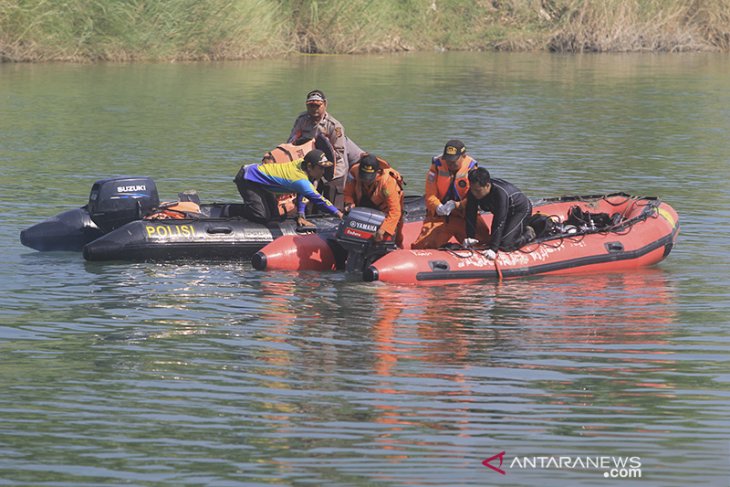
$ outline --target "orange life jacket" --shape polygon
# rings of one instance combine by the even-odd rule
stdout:
[[[378,185],[376,192],[377,195],[387,182],[387,178],[393,178],[401,191],[401,200],[403,188],[406,184],[399,172],[390,166],[388,162],[376,156],[376,159],[382,172],[377,179]],[[355,163],[350,169],[350,176],[359,183],[359,163]],[[357,204],[362,198],[362,192],[363,188],[361,184],[356,184],[354,188],[355,192],[355,200]]]
[[[469,190],[468,172],[476,166],[476,161],[467,155],[465,160],[457,171],[453,181],[458,198],[454,197],[455,195],[449,194],[452,176],[445,162],[438,156],[433,158],[431,170],[435,175],[436,179],[437,197],[443,202],[450,200],[460,201],[465,199]]]
[[[385,160],[375,157],[379,165],[379,169],[375,181],[376,185],[372,194],[363,198],[363,186],[359,179],[359,162],[352,166],[349,179],[345,189],[345,202],[350,196],[355,204],[370,206],[362,200],[367,200],[379,210],[387,213],[388,209],[387,203],[388,197],[388,192],[396,192],[400,207],[400,215],[396,221],[395,215],[387,215],[382,227],[388,234],[392,235],[398,246],[402,247],[403,242],[402,229],[404,218],[403,205],[404,197],[403,188],[405,183],[399,172],[391,167]]]
[[[275,163],[289,162],[294,160],[303,158],[307,153],[315,148],[315,139],[310,139],[310,140],[300,145],[296,145],[288,143],[281,144],[272,150],[265,153],[264,159],[271,158]]]
[[[145,220],[176,219],[195,219],[203,216],[200,211],[200,207],[197,203],[188,201],[178,202],[164,203],[159,206],[156,211],[144,217]]]

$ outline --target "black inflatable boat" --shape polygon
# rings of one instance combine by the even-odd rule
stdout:
[[[20,237],[23,245],[41,251],[82,251],[85,259],[92,261],[125,260],[138,261],[189,259],[248,259],[265,245],[282,235],[289,235],[301,232],[293,218],[265,224],[251,222],[242,217],[243,203],[215,203],[199,205],[199,214],[194,217],[179,219],[142,219],[160,206],[156,185],[152,179],[141,177],[121,177],[97,181],[92,187],[88,204],[83,207],[64,212],[22,231]],[[422,220],[425,215],[425,204],[422,196],[405,196],[406,221]],[[334,229],[340,221],[332,216],[312,215],[307,217],[316,227],[317,232]],[[181,200],[186,200],[185,193],[180,193]]]

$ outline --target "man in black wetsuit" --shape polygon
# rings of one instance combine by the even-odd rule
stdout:
[[[532,214],[532,205],[529,199],[516,187],[510,183],[501,179],[491,178],[487,169],[481,167],[471,170],[468,174],[470,189],[467,197],[466,214],[466,233],[467,237],[463,243],[467,246],[472,246],[478,242],[474,237],[476,232],[476,220],[479,208],[485,211],[490,211],[493,215],[491,230],[491,237],[486,254],[489,259],[494,259],[498,250],[508,251],[517,249],[535,238],[535,233],[533,229],[525,224],[525,220]]]

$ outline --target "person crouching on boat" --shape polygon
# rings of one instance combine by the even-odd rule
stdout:
[[[315,149],[307,153],[303,158],[283,163],[269,163],[253,164],[242,168],[234,180],[245,204],[243,213],[246,218],[257,223],[266,223],[279,218],[276,194],[297,193],[296,203],[298,211],[297,224],[301,226],[313,226],[305,218],[305,204],[302,197],[306,197],[311,202],[325,211],[342,219],[343,213],[319,193],[315,189],[312,183],[319,180],[323,177],[326,168],[332,167],[333,162],[329,161],[322,151]]]
[[[427,213],[419,236],[412,245],[411,249],[433,249],[442,247],[454,236],[461,244],[467,236],[465,231],[466,225],[464,217],[466,198],[469,190],[468,171],[476,167],[478,162],[467,155],[465,146],[462,141],[454,139],[447,142],[442,155],[433,157],[431,165],[426,177],[425,192],[425,198]],[[477,233],[482,241],[486,241],[488,237],[488,226],[480,219],[477,223]]]
[[[468,172],[468,178],[470,186],[466,204],[466,237],[463,244],[468,247],[481,243],[486,243],[482,240],[474,238],[477,232],[477,223],[483,220],[478,217],[478,209],[491,212],[493,216],[491,231],[491,236],[485,256],[490,259],[495,259],[497,250],[511,251],[519,248],[535,238],[535,233],[532,227],[525,224],[526,219],[532,215],[532,205],[529,199],[515,186],[504,180],[490,177],[488,170],[484,168],[476,168]]]
[[[403,187],[404,183],[401,175],[385,161],[371,154],[364,153],[359,161],[353,165],[349,172],[347,181],[344,191],[345,212],[357,206],[380,210],[387,216],[375,236],[375,241],[394,240],[397,246],[402,248],[403,244],[402,228],[403,224]]]

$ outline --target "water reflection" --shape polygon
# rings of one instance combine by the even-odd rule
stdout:
[[[368,481],[389,483],[405,477],[415,484],[459,478],[463,485],[480,485],[483,454],[497,448],[510,448],[511,454],[538,455],[563,441],[570,444],[559,451],[568,454],[581,444],[595,455],[625,447],[626,441],[657,461],[666,461],[666,444],[679,431],[684,431],[683,448],[707,446],[688,429],[699,405],[713,401],[699,368],[679,346],[677,277],[659,268],[619,274],[543,277],[497,283],[421,288],[354,282],[337,273],[262,274],[236,264],[86,266],[85,278],[96,308],[88,317],[100,339],[83,355],[75,354],[85,336],[55,346],[57,367],[73,382],[89,378],[88,363],[93,373],[110,376],[129,396],[128,433],[134,436],[149,428],[147,418],[171,407],[183,423],[198,426],[176,433],[174,445],[163,448],[187,456],[197,448],[219,456],[212,446],[200,447],[199,439],[227,424],[231,433],[219,437],[223,445],[243,446],[245,454],[229,453],[229,462],[262,462],[256,480],[273,474],[290,482],[338,483],[354,474]],[[69,411],[86,409],[77,399],[52,391],[58,372],[37,375],[52,398]],[[87,401],[108,401],[109,389],[85,392]],[[19,360],[14,368],[23,375],[34,366],[31,360]],[[686,425],[666,427],[667,414]],[[148,459],[156,456],[154,445],[144,448]],[[126,374],[145,379],[137,384],[126,380]],[[83,280],[81,275],[68,275],[68,281]],[[541,438],[533,447],[526,438]],[[165,435],[166,426],[151,429]],[[128,467],[138,475],[142,465]]]
[[[309,57],[277,62],[119,66],[1,66],[0,85],[10,111],[0,121],[3,143],[0,199],[6,207],[0,238],[6,251],[0,302],[0,428],[3,432],[0,477],[12,484],[81,484],[484,485],[494,481],[480,461],[506,448],[509,454],[639,451],[647,466],[641,485],[726,485],[730,384],[727,315],[728,182],[720,177],[728,163],[728,59],[719,54],[668,56],[563,56],[491,53],[428,53],[386,57]],[[514,181],[532,197],[624,191],[664,197],[678,209],[684,227],[676,248],[660,268],[617,275],[543,277],[521,281],[416,289],[350,282],[340,274],[263,275],[240,263],[88,264],[77,254],[41,255],[20,247],[17,233],[28,224],[85,202],[92,181],[117,174],[148,174],[158,181],[162,199],[194,187],[204,200],[238,201],[231,179],[236,169],[286,137],[305,90],[315,86],[328,92],[334,114],[363,148],[381,153],[406,176],[409,194],[421,191],[429,159],[452,135],[466,140],[472,154],[495,174]],[[535,471],[507,476],[511,485],[606,485],[603,478],[578,472]]]
[[[583,440],[598,454],[621,447],[629,436],[641,435],[640,446],[653,453],[670,433],[655,414],[677,400],[676,387],[684,387],[673,376],[686,368],[668,347],[676,337],[677,291],[671,275],[658,268],[620,274],[533,279],[506,283],[422,289],[337,281],[333,284],[297,274],[290,280],[261,283],[261,290],[271,296],[260,316],[269,323],[260,338],[279,345],[261,350],[264,375],[277,377],[264,385],[280,392],[286,389],[297,393],[274,394],[269,408],[271,421],[282,425],[264,436],[281,450],[301,452],[276,459],[284,473],[313,469],[304,458],[325,455],[318,460],[324,469],[349,470],[355,454],[368,459],[365,475],[387,483],[405,472],[418,484],[434,472],[420,474],[425,459],[438,456],[463,459],[465,468],[497,443],[525,454],[546,454],[544,444],[537,451],[524,444],[524,437],[537,434],[548,443],[570,435]],[[467,485],[473,473],[457,472]],[[302,454],[303,438],[310,438]]]
[[[291,294],[297,287],[296,281],[267,284],[261,288],[272,296],[261,316],[273,324],[266,333],[270,340],[300,345],[299,349],[269,351],[271,363],[295,364],[301,350],[306,349],[306,365],[328,374],[348,368],[373,377],[372,390],[380,394],[405,394],[397,379],[403,377],[424,379],[448,385],[447,389],[428,388],[418,392],[435,396],[452,393],[455,381],[462,396],[464,379],[475,364],[491,366],[522,353],[561,352],[578,361],[589,346],[592,362],[602,353],[625,354],[630,360],[624,364],[627,371],[636,365],[666,362],[640,345],[659,346],[664,340],[675,313],[673,292],[661,270],[643,273],[591,277],[568,282],[548,279],[451,289],[460,298],[449,300],[449,292],[442,289],[398,288],[352,284],[338,290],[341,298],[311,299],[319,293],[333,290],[322,283],[309,285],[310,303],[292,307]],[[580,372],[579,364],[563,367],[558,360],[525,365],[525,373],[537,370],[558,370],[566,374]],[[339,319],[336,302],[345,300],[353,313],[350,320]],[[371,342],[362,339],[363,330],[369,330]],[[603,374],[623,371],[608,367]],[[645,314],[652,309],[651,320],[645,320]],[[596,344],[611,348],[595,349]],[[393,409],[386,403],[377,406]]]

